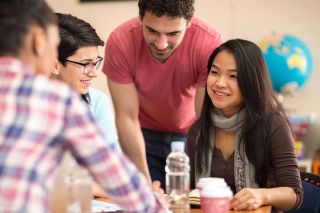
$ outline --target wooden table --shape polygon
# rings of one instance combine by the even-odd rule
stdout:
[[[261,207],[255,210],[249,211],[233,211],[229,210],[229,213],[270,213],[271,211],[271,206],[265,206]],[[190,213],[201,213],[201,209],[191,209]]]
[[[270,213],[271,211],[271,206],[265,206],[261,207],[255,210],[251,211],[231,211],[230,209],[229,213]],[[111,202],[111,200],[107,198],[94,198],[97,200],[105,202]],[[190,213],[201,213],[201,209],[197,209],[191,208],[191,209]]]

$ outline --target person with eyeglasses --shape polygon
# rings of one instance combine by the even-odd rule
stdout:
[[[102,92],[90,86],[91,84],[91,80],[97,76],[96,72],[100,66],[103,59],[102,57],[98,55],[98,46],[103,46],[104,43],[97,34],[95,30],[89,23],[70,14],[57,13],[60,36],[60,43],[58,49],[58,60],[53,70],[53,77],[61,80],[67,83],[81,95],[82,100],[88,104],[96,123],[104,135],[107,143],[115,147],[117,150],[122,152],[118,141],[117,130],[115,124],[115,119],[110,99]],[[97,184],[93,184],[93,192],[94,196],[102,197],[106,195],[104,190]],[[161,195],[163,194],[163,190],[157,180],[152,183],[152,189]]]
[[[64,81],[80,94],[83,101],[87,103],[98,126],[106,138],[106,142],[117,148],[120,152],[121,150],[118,141],[117,131],[115,125],[115,120],[111,102],[107,96],[102,92],[90,86],[93,78],[97,77],[96,72],[99,68],[103,59],[98,52],[98,47],[104,45],[104,43],[97,34],[95,29],[90,24],[83,20],[70,14],[56,13],[58,19],[58,23],[61,41],[58,48],[58,59],[52,73],[52,78],[58,79]],[[99,185],[94,183],[93,186],[93,195],[101,197],[106,195]],[[69,169],[76,169],[71,166],[72,161],[67,154],[63,161],[63,166]],[[65,174],[61,173],[60,175],[64,176]]]
[[[115,120],[111,102],[107,96],[102,92],[92,87],[91,84],[93,78],[97,77],[96,73],[100,66],[103,59],[98,52],[98,46],[103,46],[104,43],[97,34],[94,28],[87,22],[69,14],[56,13],[58,20],[60,36],[61,41],[58,50],[58,60],[53,71],[53,77],[62,80],[67,83],[80,94],[82,98],[89,106],[98,125],[109,143],[113,143],[116,147],[120,149],[115,124]]]

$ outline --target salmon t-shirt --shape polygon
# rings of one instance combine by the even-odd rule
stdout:
[[[186,132],[195,120],[195,94],[197,86],[205,87],[207,75],[207,62],[210,55],[213,50],[222,43],[222,39],[219,33],[214,29],[198,19],[197,17],[193,17],[191,21],[191,26],[187,29],[183,40],[171,56],[163,63],[156,60],[152,55],[143,37],[142,26],[142,22],[137,18],[132,19],[121,25],[112,32],[107,42],[104,66],[103,71],[109,79],[117,83],[126,84],[135,84],[138,92],[139,102],[139,119],[141,127],[157,131],[180,132]]]

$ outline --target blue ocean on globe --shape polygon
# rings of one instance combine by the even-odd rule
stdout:
[[[313,66],[311,53],[308,47],[303,41],[292,35],[285,34],[283,35],[275,35],[263,40],[259,45],[261,49],[269,71],[272,82],[272,85],[275,91],[281,93],[291,93],[299,89],[307,82],[311,75]]]

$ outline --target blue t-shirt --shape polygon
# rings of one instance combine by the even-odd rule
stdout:
[[[91,110],[98,126],[104,135],[105,139],[106,139],[107,143],[113,143],[120,148],[118,141],[118,139],[116,127],[115,122],[115,118],[111,101],[110,100],[104,93],[94,88],[90,88],[89,90],[90,102],[89,107]]]

